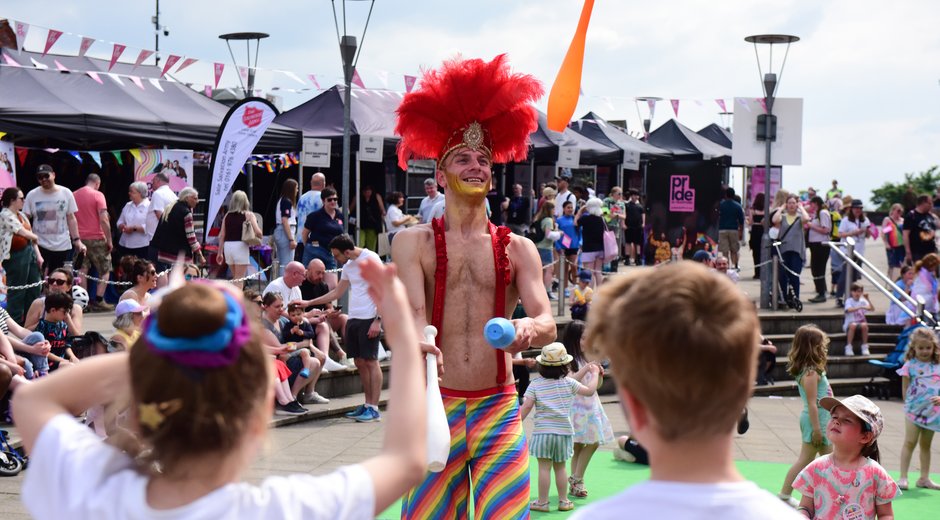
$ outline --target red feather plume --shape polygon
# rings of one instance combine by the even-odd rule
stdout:
[[[492,162],[499,163],[525,159],[528,151],[529,135],[537,129],[537,112],[531,103],[545,94],[541,83],[531,75],[512,73],[509,68],[507,55],[501,54],[488,63],[480,59],[463,60],[459,58],[445,61],[440,69],[425,72],[419,89],[405,95],[397,111],[398,119],[395,132],[402,137],[398,147],[399,166],[405,170],[409,159],[440,159],[446,147],[460,143],[462,138],[459,132],[476,120],[484,129],[484,144],[490,149]]]

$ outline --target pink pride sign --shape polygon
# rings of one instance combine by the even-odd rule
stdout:
[[[672,175],[670,179],[669,208],[670,212],[694,212],[695,200],[695,190],[690,187],[690,177],[687,175]]]

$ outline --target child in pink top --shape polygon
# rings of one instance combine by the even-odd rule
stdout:
[[[898,486],[879,463],[877,438],[883,428],[883,418],[879,408],[868,399],[858,394],[841,400],[826,396],[819,401],[820,406],[830,411],[832,417],[827,428],[827,435],[833,446],[833,453],[818,458],[801,471],[792,486],[804,495],[797,510],[809,518],[866,520],[880,518],[893,518],[892,500],[900,494]]]

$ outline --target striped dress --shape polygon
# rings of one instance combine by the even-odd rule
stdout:
[[[570,417],[571,408],[576,394],[582,384],[569,377],[556,379],[538,378],[532,382],[525,392],[525,399],[531,399],[535,404],[534,421],[535,427],[529,443],[530,454],[536,458],[549,459],[555,462],[564,462],[573,456],[573,438],[574,432]]]

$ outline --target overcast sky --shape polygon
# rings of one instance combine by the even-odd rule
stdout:
[[[715,98],[725,99],[730,110],[733,98],[762,96],[754,49],[742,39],[749,34],[778,33],[798,35],[802,40],[792,46],[777,96],[803,98],[802,165],[784,168],[784,187],[793,190],[811,186],[826,188],[837,177],[847,193],[869,200],[871,189],[911,171],[920,171],[938,163],[940,79],[940,2],[924,0],[894,2],[856,1],[751,0],[639,2],[628,0],[597,0],[588,34],[581,100],[575,118],[591,109],[607,119],[627,119],[631,130],[639,129],[635,96],[657,96],[666,99],[656,106],[654,129],[674,115],[668,99],[681,99],[678,121],[696,130],[711,123],[722,123]],[[366,87],[382,88],[385,75],[389,89],[404,91],[402,75],[414,75],[456,54],[487,58],[506,52],[516,70],[538,76],[549,89],[565,53],[581,9],[582,0],[485,0],[463,1],[376,0],[358,67]],[[228,68],[220,86],[235,86],[238,80],[220,33],[255,30],[272,34],[262,43],[258,68],[291,70],[304,80],[312,72],[324,87],[340,81],[341,67],[330,0],[187,0],[162,0],[161,23],[169,28],[170,36],[160,38],[161,51],[202,59],[178,76],[181,81],[212,83],[211,61],[222,61]],[[0,0],[0,16],[33,24],[27,46],[42,46],[46,27],[128,45],[122,61],[133,61],[141,48],[152,49],[154,2],[35,0]],[[256,82],[261,89],[305,87],[282,73],[261,71]],[[367,2],[348,2],[349,33],[361,36]],[[80,38],[65,33],[52,52],[75,53]],[[284,94],[285,109],[299,104],[317,93]],[[98,42],[88,54],[110,58],[111,44]],[[244,46],[235,49],[240,64],[244,64]],[[781,56],[775,53],[775,70]]]

